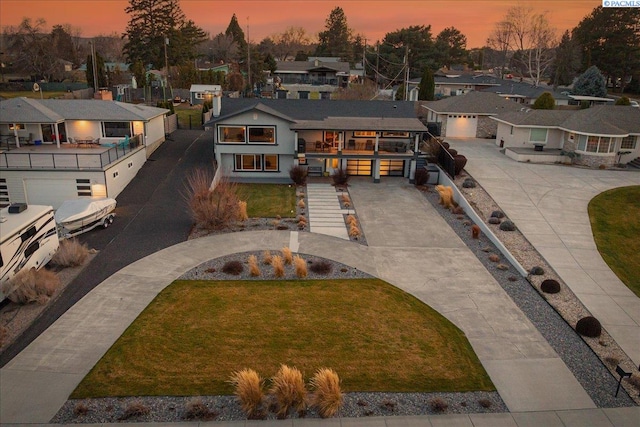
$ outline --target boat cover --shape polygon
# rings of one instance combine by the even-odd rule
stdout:
[[[76,199],[64,201],[61,205],[55,212],[55,219],[58,224],[62,224],[83,219],[84,218],[97,213],[106,208],[108,212],[114,209],[116,204],[116,200],[112,198],[82,198],[80,199]]]

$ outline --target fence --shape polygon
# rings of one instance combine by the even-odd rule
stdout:
[[[178,129],[178,116],[177,114],[173,114],[169,116],[165,116],[164,121],[164,125],[165,135],[168,135],[172,133],[176,130]]]

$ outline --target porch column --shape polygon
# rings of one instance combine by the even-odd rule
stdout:
[[[415,172],[417,168],[418,151],[419,141],[419,135],[417,132],[414,139],[414,150],[413,148],[414,153],[413,157],[410,162],[409,178],[409,182],[412,184],[416,183],[415,182]]]
[[[16,147],[19,148],[20,148],[19,137],[17,128],[17,124],[14,123],[13,125],[14,139],[15,137]]]
[[[377,158],[373,160],[373,182],[375,183],[379,183],[380,181],[380,160],[381,159]]]
[[[60,135],[59,135],[57,123],[54,126],[54,136],[58,150],[60,147]]]
[[[297,160],[298,150],[298,133],[296,130],[294,133],[294,153]]]
[[[376,153],[378,153],[379,149],[379,134],[380,133],[376,132],[375,142],[374,151]]]

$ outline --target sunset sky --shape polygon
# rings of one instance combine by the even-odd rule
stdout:
[[[234,12],[246,34],[248,25],[250,41],[256,43],[268,35],[280,32],[291,26],[304,27],[310,35],[315,35],[324,29],[325,21],[332,9],[337,6],[343,7],[349,26],[357,33],[365,35],[369,44],[381,39],[386,33],[413,25],[431,25],[434,36],[445,27],[454,26],[467,36],[468,48],[483,46],[495,22],[501,19],[509,7],[517,3],[513,0],[411,0],[407,1],[379,0],[312,0],[306,1],[278,0],[180,0],[181,7],[188,18],[213,35],[224,32]],[[128,23],[128,16],[124,11],[128,4],[127,0],[0,0],[0,23],[2,27],[19,24],[23,17],[35,19],[44,18],[47,23],[47,29],[56,24],[69,24],[80,29],[83,37],[123,33]],[[597,6],[603,3],[599,0],[533,0],[523,2],[539,12],[548,11],[551,23],[561,32],[574,26]]]

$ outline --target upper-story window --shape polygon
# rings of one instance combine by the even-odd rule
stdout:
[[[249,143],[271,144],[275,144],[275,126],[248,126]]]
[[[218,141],[221,143],[246,143],[245,132],[245,126],[219,126],[218,129],[219,134],[218,137]]]

